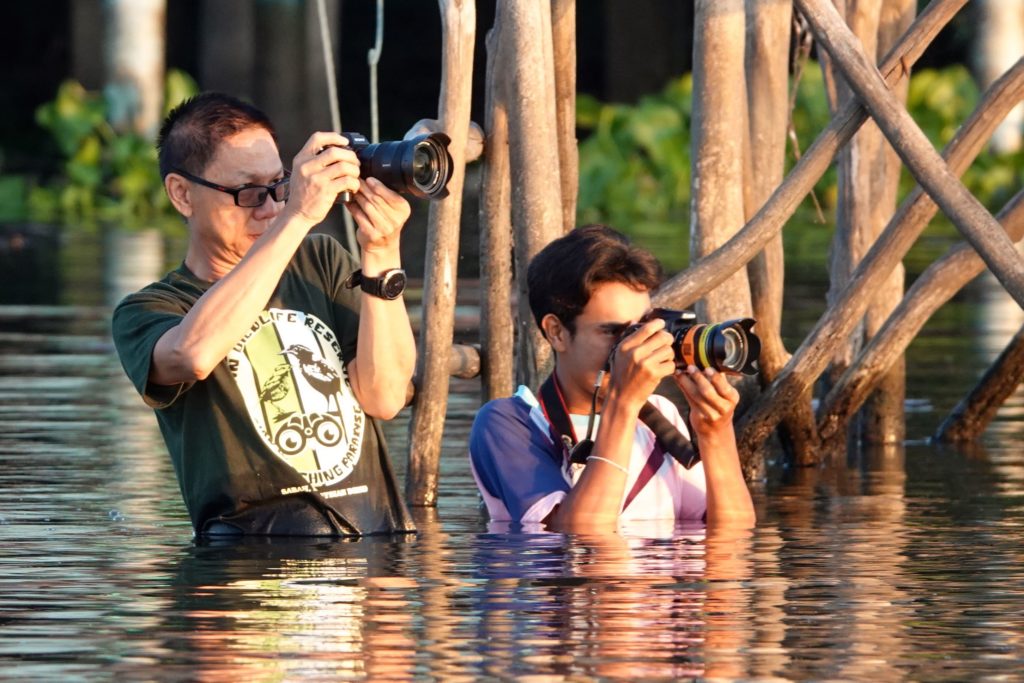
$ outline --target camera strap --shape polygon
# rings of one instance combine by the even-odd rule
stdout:
[[[692,468],[700,459],[699,454],[689,440],[649,401],[644,404],[638,417],[655,435],[655,444],[642,472],[626,498],[623,510],[656,473],[666,454],[671,455],[686,469]],[[577,439],[561,389],[553,372],[540,387],[539,403],[551,429],[551,435],[555,443],[562,445],[564,455],[573,463],[585,463],[593,448],[594,443],[589,432],[593,425],[596,406],[596,393],[592,405],[587,437],[582,442]]]

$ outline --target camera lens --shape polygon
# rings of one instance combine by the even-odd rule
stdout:
[[[724,367],[729,369],[736,370],[743,367],[746,355],[744,342],[742,337],[736,329],[731,328],[720,329],[721,343],[720,364]]]
[[[448,195],[447,185],[451,178],[454,165],[448,150],[449,138],[441,132],[417,136],[409,140],[380,142],[373,144],[365,143],[365,136],[357,137],[363,144],[352,146],[360,163],[360,173],[362,177],[375,177],[394,191],[428,199],[441,199]],[[358,134],[345,134],[353,136]]]

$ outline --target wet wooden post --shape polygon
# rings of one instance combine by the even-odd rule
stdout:
[[[540,249],[562,233],[563,217],[560,183],[552,183],[553,171],[559,168],[558,143],[556,134],[552,66],[550,5],[526,0],[500,0],[497,12],[510,55],[512,62],[505,75],[508,81],[500,86],[507,92],[511,180],[514,191],[511,197],[518,301],[516,366],[517,382],[535,388],[550,369],[551,353],[530,314],[526,277],[528,263]]]
[[[442,75],[440,91],[439,118],[451,141],[449,149],[455,164],[447,198],[431,203],[428,222],[423,303],[423,320],[418,348],[416,383],[417,394],[409,429],[409,454],[406,481],[406,498],[410,505],[431,506],[436,504],[442,437],[449,390],[449,360],[453,337],[457,271],[458,243],[465,170],[465,158],[470,118],[472,74],[476,16],[474,0],[440,0],[443,43]]]
[[[480,242],[481,248],[480,271],[481,282],[480,323],[482,390],[484,401],[512,394],[514,375],[514,327],[512,297],[512,259],[511,186],[509,162],[508,105],[504,79],[499,76],[510,68],[508,50],[502,50],[502,45],[507,42],[499,15],[486,38],[487,58],[485,109],[485,148],[482,164],[480,191]]]
[[[747,124],[744,66],[745,12],[743,0],[698,0],[695,7],[692,113],[692,165],[690,227],[690,259],[698,259],[712,252],[744,226],[743,168],[745,137],[742,133]],[[706,294],[696,307],[699,318],[709,321],[751,316],[752,311],[749,286],[745,269],[734,268],[728,278]]]
[[[578,151],[576,135],[576,0],[551,0],[554,84],[556,105],[556,113],[562,210],[563,232],[568,232],[575,226],[578,191]]]
[[[823,439],[833,439],[863,402],[893,360],[903,354],[923,326],[938,309],[984,270],[985,264],[969,244],[961,242],[928,267],[916,280],[888,321],[870,342],[823,400],[819,412],[819,430]],[[997,217],[1013,241],[1018,242],[1024,237],[1024,189],[1010,200]]]
[[[811,25],[817,39],[830,54],[858,97],[866,106],[909,170],[961,232],[980,253],[991,270],[1019,305],[1024,306],[1024,259],[1018,254],[998,223],[955,177],[927,139],[858,48],[856,39],[839,17],[834,7],[825,0],[794,0]]]
[[[789,115],[789,52],[779,48],[790,43],[792,16],[792,2],[773,0],[748,0],[746,7],[747,35],[745,62],[748,115],[748,142],[744,162],[744,219],[750,221],[782,181],[784,174],[786,141]],[[784,253],[781,233],[776,233],[766,244],[763,251],[747,264],[753,314],[757,322],[756,330],[762,342],[758,379],[762,387],[770,385],[790,357],[782,342],[781,329],[784,281]],[[810,393],[794,403],[794,409],[783,421],[783,440],[795,464],[802,465],[818,461],[818,449]]]
[[[1020,386],[1024,379],[1024,327],[1022,327],[975,387],[954,409],[938,429],[935,438],[941,441],[958,442],[974,440],[981,434],[995,416],[1000,407]]]

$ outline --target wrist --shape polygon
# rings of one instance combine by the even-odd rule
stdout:
[[[363,272],[367,277],[376,277],[385,271],[398,268],[401,268],[401,255],[397,248],[392,249],[381,249],[365,250],[362,252],[361,265]]]

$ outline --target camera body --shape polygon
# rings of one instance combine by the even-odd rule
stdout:
[[[348,148],[354,151],[360,164],[360,176],[364,178],[372,177],[379,180],[392,190],[420,198],[433,200],[448,197],[447,185],[455,168],[448,147],[451,139],[443,133],[432,133],[419,135],[407,140],[371,143],[365,135],[355,132],[343,132],[343,136],[349,140]],[[349,201],[348,192],[339,196],[339,201]]]
[[[640,324],[659,318],[665,322],[665,330],[673,336],[673,349],[677,368],[682,369],[692,364],[701,370],[710,367],[722,373],[752,375],[758,372],[757,363],[761,347],[760,340],[751,328],[757,323],[751,317],[710,324],[698,323],[696,314],[691,311],[655,308],[645,315]],[[626,330],[624,337],[639,328],[638,323]]]

